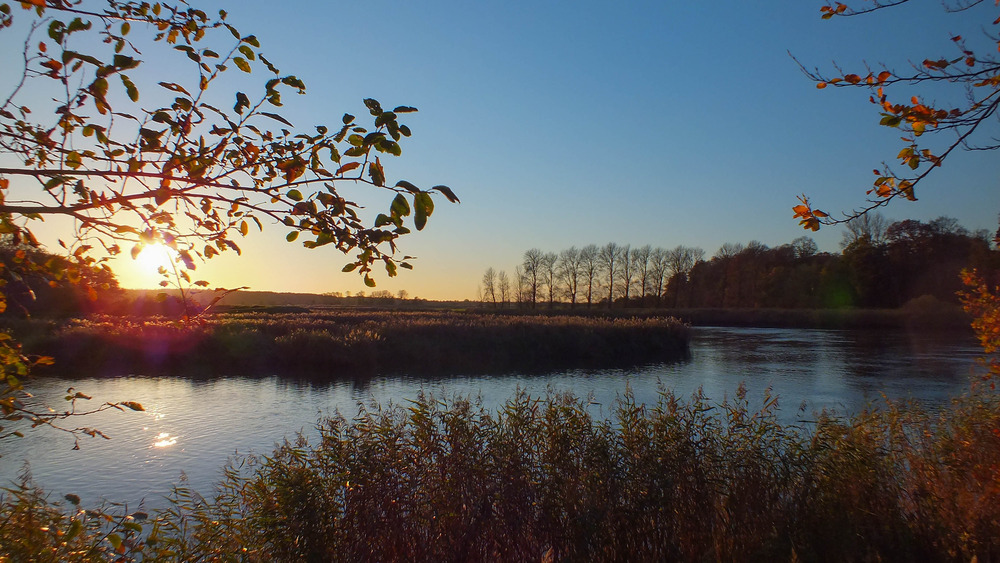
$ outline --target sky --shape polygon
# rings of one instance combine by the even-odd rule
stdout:
[[[917,2],[863,17],[820,20],[820,1],[802,0],[683,2],[516,1],[498,2],[268,2],[249,0],[237,3],[191,1],[207,10],[226,8],[231,22],[245,34],[256,34],[268,59],[306,81],[307,95],[285,97],[281,114],[303,130],[320,123],[338,124],[342,114],[366,115],[362,99],[373,96],[387,106],[410,105],[421,110],[405,119],[413,132],[400,157],[384,163],[390,183],[403,178],[421,187],[448,184],[462,200],[455,206],[440,198],[425,230],[400,240],[401,252],[416,256],[413,269],[393,278],[377,275],[378,288],[430,299],[475,299],[482,274],[489,266],[512,273],[527,248],[556,252],[593,243],[702,247],[709,258],[723,243],[756,240],[773,247],[807,234],[825,251],[837,252],[842,229],[828,226],[817,233],[804,232],[792,216],[797,196],[805,192],[820,209],[836,214],[862,205],[875,169],[902,149],[897,130],[878,126],[879,114],[865,89],[816,88],[792,58],[835,75],[834,64],[863,75],[864,64],[904,68],[912,61],[955,55],[950,36],[959,32],[974,41],[997,14],[991,2],[964,13],[946,14],[938,2]],[[198,275],[218,286],[297,292],[370,291],[357,275],[340,273],[348,259],[329,247],[312,251],[284,241],[285,229],[268,226],[242,242],[243,256],[225,254],[199,266]],[[918,190],[919,202],[897,202],[882,211],[889,219],[955,217],[967,228],[996,230],[1000,202],[1000,160],[991,152],[957,153]],[[151,285],[158,279],[126,257],[113,264],[124,287]],[[377,212],[387,209],[392,194],[349,185],[346,192]],[[914,93],[901,88],[888,93],[906,101]],[[168,76],[174,68],[164,64],[157,72]],[[938,102],[955,94],[940,90]]]

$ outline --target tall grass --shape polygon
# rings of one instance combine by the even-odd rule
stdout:
[[[936,412],[905,403],[887,403],[845,419],[824,415],[807,426],[784,426],[776,420],[777,400],[767,396],[760,408],[751,408],[742,387],[729,399],[715,404],[699,393],[685,401],[665,391],[655,405],[637,404],[630,393],[619,399],[609,418],[596,417],[587,401],[560,393],[538,399],[519,392],[496,412],[464,399],[441,401],[423,394],[405,406],[369,407],[350,419],[339,416],[320,421],[316,440],[300,437],[280,445],[269,456],[247,457],[229,469],[214,496],[207,498],[178,487],[169,505],[129,538],[128,551],[106,539],[111,532],[125,538],[124,520],[105,521],[103,529],[85,529],[69,541],[52,530],[69,530],[76,515],[65,516],[42,496],[8,491],[0,510],[0,549],[14,554],[23,534],[39,534],[25,515],[45,516],[48,533],[32,539],[37,547],[71,560],[204,561],[893,561],[1000,561],[1000,396],[977,391]],[[79,542],[97,549],[84,555]]]
[[[552,316],[504,316],[468,313],[371,312],[320,312],[285,314],[245,313],[207,316],[199,326],[183,326],[161,319],[101,316],[58,324],[23,324],[17,335],[30,351],[42,351],[56,358],[55,369],[71,365],[74,372],[107,375],[134,373],[198,375],[311,374],[323,377],[363,376],[372,374],[421,371],[436,373],[542,372],[556,368],[621,366],[624,361],[636,364],[687,358],[690,336],[688,327],[671,317],[615,318]]]

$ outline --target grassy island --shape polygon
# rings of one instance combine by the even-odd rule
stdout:
[[[357,311],[318,310],[299,312],[233,312],[205,316],[194,327],[160,319],[100,316],[66,321],[21,323],[18,334],[28,351],[42,351],[56,359],[56,366],[72,366],[75,374],[114,375],[137,373],[153,375],[172,374],[195,376],[265,375],[309,375],[319,377],[361,377],[378,373],[470,373],[537,372],[578,367],[622,367],[623,357],[630,365],[683,359],[689,355],[689,327],[669,317],[619,318],[568,316],[497,315],[485,313]]]

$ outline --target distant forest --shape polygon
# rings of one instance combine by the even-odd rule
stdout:
[[[889,222],[881,214],[871,213],[845,223],[840,254],[820,252],[813,239],[804,236],[772,249],[757,241],[723,244],[709,260],[702,249],[682,246],[670,249],[612,243],[574,247],[555,253],[534,248],[527,251],[512,273],[490,267],[481,279],[480,297],[485,306],[530,308],[582,306],[692,308],[897,308],[917,298],[957,304],[961,270],[971,268],[994,280],[1000,271],[1000,252],[990,244],[994,235],[986,230],[970,232],[953,218],[941,217],[928,222],[909,220]]]

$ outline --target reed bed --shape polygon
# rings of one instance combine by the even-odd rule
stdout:
[[[616,318],[561,316],[516,316],[467,313],[370,312],[236,313],[206,316],[196,325],[180,325],[169,320],[104,316],[34,327],[18,335],[28,349],[42,351],[56,358],[56,370],[70,366],[76,374],[114,375],[132,373],[204,376],[270,374],[340,377],[402,372],[453,373],[541,372],[574,367],[605,367],[684,359],[689,353],[689,327],[670,317]]]
[[[492,412],[463,399],[443,401],[421,395],[406,407],[370,407],[349,418],[339,416],[319,422],[317,439],[298,438],[280,445],[269,456],[245,457],[229,467],[215,494],[206,498],[178,486],[167,509],[151,515],[82,510],[67,502],[51,502],[28,483],[8,491],[0,502],[0,548],[14,560],[61,561],[937,561],[1000,561],[1000,401],[995,393],[977,391],[936,412],[905,403],[887,403],[845,419],[823,415],[807,426],[784,426],[776,420],[777,400],[768,397],[760,408],[751,408],[742,388],[731,398],[715,404],[699,393],[684,401],[665,391],[655,405],[639,405],[628,392],[617,401],[610,419],[595,418],[586,401],[565,394],[536,398],[520,393]]]

